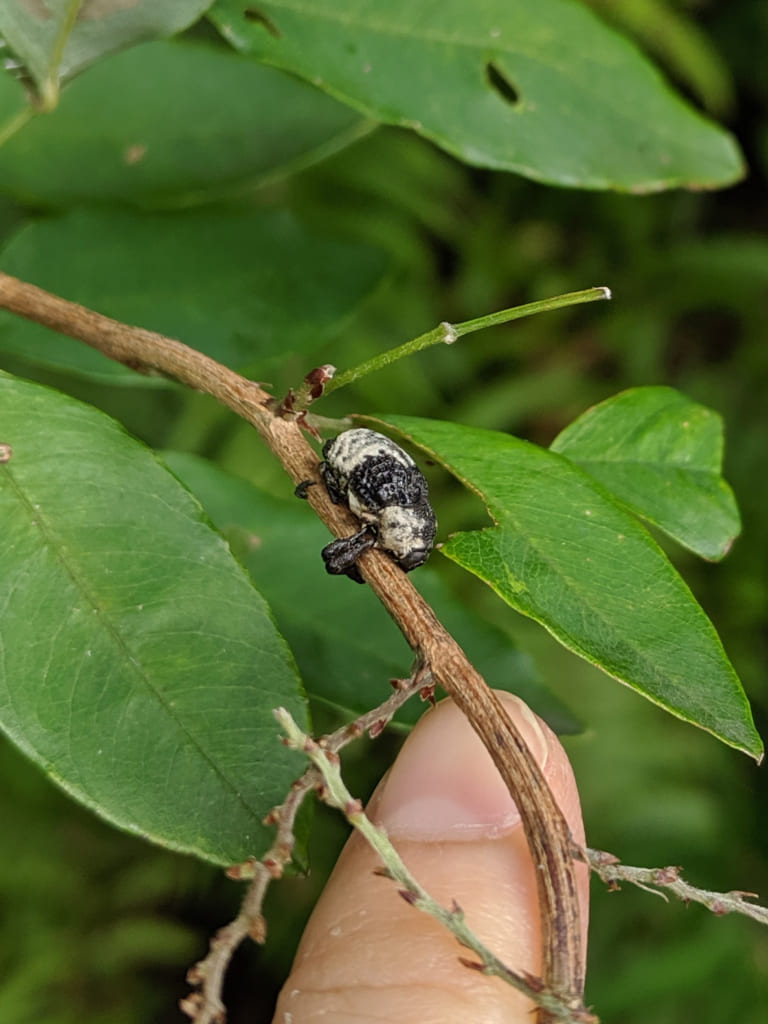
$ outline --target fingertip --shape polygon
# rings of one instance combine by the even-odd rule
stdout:
[[[463,909],[469,927],[512,968],[540,973],[540,935],[536,876],[518,813],[486,749],[452,701],[443,701],[421,718],[368,806],[369,815],[384,827],[413,875],[446,907],[455,900]],[[402,1024],[434,1020],[444,1024],[481,1018],[484,1023],[530,1021],[531,1002],[508,986],[458,965],[461,950],[453,936],[434,920],[406,905],[391,882],[374,874],[378,858],[356,833],[346,846],[307,927],[289,979],[280,998],[275,1021],[303,1024],[318,1017],[360,1023],[396,1019]],[[577,788],[567,757],[555,734],[515,696],[499,693],[507,712],[528,743],[568,821],[575,841],[584,842]],[[588,882],[585,866],[577,864],[582,908],[586,917]]]
[[[422,716],[416,728],[404,745],[369,810],[376,821],[384,826],[391,837],[424,841],[463,840],[497,836],[520,824],[520,815],[488,751],[463,714],[451,700],[444,700]],[[544,769],[550,752],[550,736],[546,735],[539,720],[522,701],[510,694],[504,694],[505,706],[540,766]]]

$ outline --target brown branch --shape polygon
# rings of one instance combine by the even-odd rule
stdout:
[[[435,681],[455,700],[487,748],[519,809],[537,872],[544,962],[542,976],[547,988],[569,999],[582,999],[584,976],[576,885],[569,829],[540,769],[502,705],[404,573],[383,553],[371,549],[359,559],[361,573],[402,631],[410,646],[430,669]],[[154,332],[128,326],[0,273],[0,306],[80,340],[139,372],[163,374],[214,397],[255,426],[295,483],[309,479],[319,481],[318,460],[295,421],[278,418],[271,409],[271,398],[258,386],[197,351]],[[357,524],[348,510],[331,502],[323,486],[309,488],[308,499],[322,521],[339,537],[356,532]]]

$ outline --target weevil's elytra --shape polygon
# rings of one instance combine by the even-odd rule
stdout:
[[[427,481],[409,455],[392,440],[370,429],[360,428],[344,432],[324,444],[321,474],[333,503],[345,503],[363,524],[363,529],[352,537],[339,539],[326,546],[322,552],[328,573],[346,575],[362,583],[355,562],[368,547],[377,547],[389,554],[406,572],[426,562],[434,542],[437,524],[429,499]]]

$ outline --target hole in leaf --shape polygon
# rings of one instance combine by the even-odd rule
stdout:
[[[281,33],[273,21],[263,12],[253,7],[247,7],[243,9],[243,15],[247,22],[263,26],[274,38],[281,38]]]
[[[485,67],[486,77],[490,86],[504,101],[513,106],[519,105],[520,101],[520,95],[519,91],[515,85],[501,68],[493,62],[488,62]]]

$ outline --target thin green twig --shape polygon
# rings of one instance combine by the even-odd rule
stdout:
[[[428,332],[397,347],[374,357],[337,375],[324,386],[324,394],[329,394],[372,372],[379,370],[400,359],[439,343],[450,344],[468,334],[538,313],[609,298],[611,294],[607,287],[595,287],[585,290],[564,294],[506,309],[457,324],[444,322]]]

